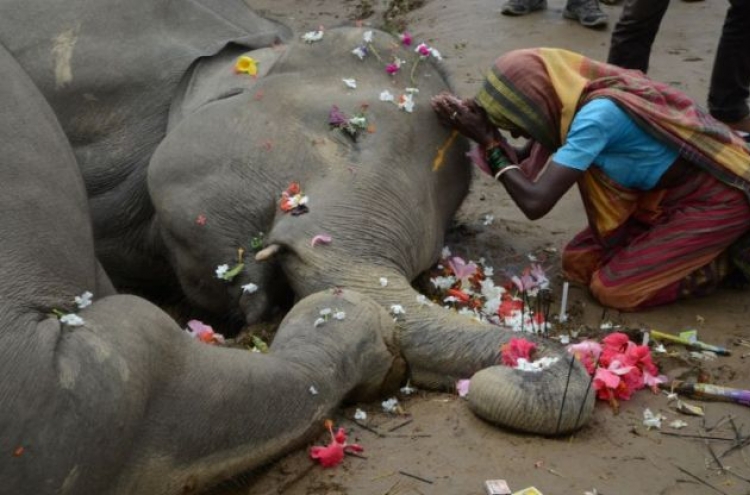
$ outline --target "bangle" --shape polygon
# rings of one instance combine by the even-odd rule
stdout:
[[[516,165],[507,165],[499,170],[494,176],[495,181],[500,180],[500,179],[505,173],[509,171],[509,170],[516,169],[520,170],[521,168],[520,166]]]
[[[486,151],[486,159],[491,168],[493,172],[497,171],[511,164],[511,162],[505,154],[503,150],[500,146],[496,146]]]

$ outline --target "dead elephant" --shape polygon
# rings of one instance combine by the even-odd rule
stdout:
[[[563,359],[542,373],[531,374],[497,366],[500,345],[513,336],[508,332],[420,302],[410,282],[438,259],[448,225],[467,192],[471,176],[463,158],[467,146],[440,127],[426,102],[448,86],[440,70],[383,32],[346,28],[327,30],[317,42],[294,41],[282,27],[254,16],[241,2],[100,2],[95,10],[80,0],[53,7],[46,2],[4,2],[0,38],[11,54],[3,56],[4,85],[3,144],[3,208],[16,206],[18,217],[5,216],[5,230],[18,235],[3,237],[4,269],[1,374],[23,378],[1,383],[0,396],[13,405],[0,413],[2,451],[20,454],[0,467],[3,486],[43,493],[172,493],[201,488],[269,460],[301,444],[320,424],[319,420],[346,397],[371,398],[400,375],[399,354],[407,363],[413,385],[436,388],[473,376],[469,404],[480,416],[503,426],[543,434],[565,433],[586,424],[594,403],[584,369]],[[267,357],[196,345],[158,308],[136,297],[116,295],[93,255],[92,236],[98,258],[117,286],[179,290],[195,305],[216,314],[235,314],[253,323],[273,304],[278,285],[292,290],[297,301]],[[87,290],[95,293],[95,303],[78,314],[86,324],[73,328],[50,316],[54,309],[71,311],[73,298]],[[308,200],[297,216],[279,206],[282,194],[295,182]],[[316,310],[335,305],[348,314],[341,324],[312,327]],[[367,124],[350,132],[330,123],[334,104],[345,117],[361,116]],[[20,207],[10,200],[30,186],[43,207]],[[240,55],[250,56],[259,68],[256,76],[235,72]],[[31,237],[54,236],[41,252],[28,249]],[[396,58],[405,61],[396,76],[386,74],[385,65]],[[396,327],[386,311],[395,304],[404,308]],[[252,244],[262,233],[264,249],[254,254]],[[359,46],[370,53],[362,60],[351,52]],[[76,173],[76,164],[83,178],[88,204]],[[302,401],[303,407],[288,407],[289,400]],[[394,101],[380,101],[386,89]],[[341,79],[355,79],[356,90]],[[268,411],[291,411],[269,417]]]

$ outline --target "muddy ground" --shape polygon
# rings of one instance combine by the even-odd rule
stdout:
[[[668,403],[666,396],[639,391],[632,400],[621,403],[617,415],[607,403],[599,403],[591,423],[572,437],[548,439],[505,431],[491,426],[472,415],[463,399],[452,393],[419,393],[400,397],[404,415],[385,414],[379,404],[360,404],[340,410],[334,421],[350,430],[350,437],[364,445],[363,457],[348,456],[337,468],[324,469],[312,463],[304,450],[291,455],[253,475],[248,486],[231,485],[220,490],[224,495],[293,495],[338,494],[365,495],[449,494],[478,495],[485,493],[483,482],[488,479],[505,479],[513,490],[533,486],[546,495],[597,493],[601,495],[638,494],[686,495],[719,493],[750,494],[750,448],[730,450],[739,438],[750,436],[750,407],[724,403],[687,401],[705,407],[705,418],[678,414]],[[469,96],[475,92],[486,69],[497,56],[510,49],[540,46],[566,47],[597,59],[606,59],[611,31],[622,7],[602,5],[610,17],[610,27],[601,31],[588,30],[560,16],[565,0],[548,0],[549,9],[523,18],[511,18],[500,15],[501,0],[433,0],[394,3],[402,10],[392,11],[393,2],[330,0],[248,0],[252,7],[295,28],[298,32],[350,23],[366,14],[365,25],[382,26],[385,12],[391,25],[405,25],[418,41],[426,41],[440,50],[458,93]],[[750,317],[747,292],[725,290],[706,299],[685,302],[648,312],[625,314],[603,310],[584,291],[572,288],[569,297],[575,316],[569,328],[597,331],[603,323],[676,332],[694,327],[703,341],[728,347],[733,355],[708,361],[691,358],[683,348],[671,347],[672,355],[657,358],[663,371],[674,377],[702,376],[720,385],[750,389],[749,359]],[[483,176],[478,176],[458,218],[461,228],[448,242],[453,251],[475,261],[484,256],[494,267],[521,267],[527,260],[527,253],[547,253],[545,264],[551,274],[560,265],[555,253],[586,221],[577,193],[570,193],[546,218],[536,222],[525,221],[502,189]],[[689,2],[673,0],[652,53],[651,76],[677,85],[700,102],[704,102],[714,54],[727,4],[716,0]],[[646,407],[667,417],[660,429],[647,430],[641,421]],[[351,420],[357,406],[369,414],[362,427]],[[674,419],[684,420],[689,426],[678,430],[667,426]],[[559,301],[560,279],[555,278],[553,287]],[[495,216],[491,225],[484,225],[483,219],[488,214]]]

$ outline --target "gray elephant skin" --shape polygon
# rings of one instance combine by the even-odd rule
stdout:
[[[438,389],[452,386],[457,378],[473,378],[468,405],[482,418],[502,426],[545,435],[567,433],[585,424],[594,408],[585,369],[566,358],[539,374],[497,366],[500,346],[514,336],[503,328],[476,322],[439,307],[420,304],[410,282],[438,259],[447,227],[468,190],[471,173],[465,162],[466,144],[439,126],[429,107],[429,97],[449,88],[443,73],[433,64],[421,60],[386,33],[375,31],[370,56],[361,61],[350,52],[363,41],[363,28],[329,29],[320,41],[305,43],[276,23],[258,17],[241,2],[223,1],[44,2],[0,2],[0,85],[3,224],[0,347],[0,451],[11,457],[0,463],[0,485],[12,493],[186,493],[198,491],[299,448],[321,429],[322,421],[344,400],[373,400],[409,377],[416,386]],[[135,295],[118,295],[114,288],[146,294],[177,294],[218,320],[256,323],[278,304],[279,294],[292,293],[296,303],[284,320],[267,355],[196,343],[155,304]],[[352,115],[364,109],[370,130],[353,139],[328,124],[332,106]],[[279,208],[280,194],[295,181],[309,198],[307,214],[293,215]],[[378,97],[386,89],[397,97],[416,86],[414,111],[409,113]],[[259,73],[255,77],[232,70],[239,54],[258,60]],[[346,312],[346,319],[312,327],[320,309],[330,307]],[[230,281],[216,277],[217,266],[241,262],[244,268]],[[381,60],[397,56],[406,62],[396,76],[387,75]],[[93,305],[77,311],[73,299],[87,290],[95,294]],[[81,326],[64,325],[55,314],[78,311]],[[263,233],[264,249],[254,254],[250,243]],[[395,320],[386,310],[397,303],[405,309]],[[543,354],[561,352],[539,341]],[[345,87],[342,78],[356,79],[357,89]],[[330,243],[313,242],[318,235],[330,236]]]

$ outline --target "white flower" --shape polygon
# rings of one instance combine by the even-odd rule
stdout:
[[[400,392],[405,395],[410,395],[418,391],[417,390],[416,388],[410,386],[410,382],[408,381],[406,385],[400,389]]]
[[[397,412],[399,404],[398,400],[396,398],[392,398],[382,402],[381,404],[384,411],[389,413],[393,413]]]
[[[440,52],[436,49],[435,48],[431,48],[431,55],[439,61],[442,61],[442,56]]]
[[[412,94],[405,94],[402,95],[398,104],[398,107],[408,113],[412,113],[414,108],[415,103],[414,103]]]
[[[324,308],[320,310],[319,314],[324,317],[329,317],[332,313],[332,312],[331,308]]]
[[[357,88],[357,84],[355,79],[351,78],[344,78],[342,80],[346,86],[352,89],[356,89]]]
[[[75,302],[79,309],[82,309],[91,305],[92,301],[93,294],[89,291],[85,291],[81,296],[75,296]]]
[[[416,300],[418,304],[425,306],[431,306],[432,302],[424,295],[420,294],[416,296]]]
[[[338,311],[333,314],[333,318],[340,321],[345,319],[346,315],[347,314],[343,311]]]
[[[483,218],[482,221],[483,225],[487,226],[491,225],[494,221],[494,216],[490,214],[486,214]]]
[[[359,46],[352,50],[352,54],[356,56],[361,60],[363,60],[367,54],[367,53],[364,47],[360,46]]]
[[[309,393],[312,395],[318,395],[318,390],[314,387],[316,386],[311,385],[309,388]]]
[[[349,119],[349,123],[354,126],[362,128],[365,128],[367,124],[367,121],[365,117],[361,116],[356,116]]]
[[[354,419],[358,421],[363,421],[367,419],[367,413],[361,409],[357,408],[354,415]]]
[[[85,324],[84,320],[79,316],[73,313],[69,313],[62,316],[60,318],[61,323],[71,326],[81,326]]]
[[[519,358],[515,367],[515,368],[523,371],[538,372],[548,368],[554,364],[559,360],[559,357],[544,357],[532,362],[529,361],[524,358]]]
[[[430,279],[430,282],[434,285],[436,289],[445,290],[450,289],[454,285],[456,281],[455,277],[451,276],[444,277],[440,276],[436,277]]]
[[[385,277],[380,277],[379,280],[380,286],[383,287],[387,287],[388,283],[388,279]]]
[[[249,283],[241,286],[243,293],[246,293],[251,294],[257,292],[259,288],[256,284],[252,283]]]
[[[369,30],[363,33],[363,39],[365,43],[372,43],[373,39],[373,31]]]
[[[682,420],[675,420],[671,422],[670,421],[669,426],[674,429],[681,429],[689,425],[688,424],[688,423]]]
[[[405,311],[402,305],[398,304],[391,305],[390,310],[390,311],[394,316],[398,315],[405,314]]]
[[[484,269],[484,273],[485,277],[492,277],[494,274],[494,268],[489,266],[485,266]]]
[[[454,296],[448,296],[443,299],[444,304],[445,303],[453,303],[461,301],[456,297]]]
[[[407,87],[404,91],[408,94],[417,94],[419,93],[419,89],[414,87]]]
[[[318,41],[319,41],[323,38],[323,34],[324,34],[323,30],[318,30],[314,31],[311,31],[306,33],[302,36],[302,40],[306,42],[307,43],[312,43]]]
[[[216,277],[223,280],[226,273],[228,272],[229,268],[228,264],[222,264],[217,267],[215,271],[216,275]]]
[[[529,253],[528,255],[527,253],[527,258],[528,258],[530,262],[535,263],[538,261],[537,257],[533,254]]]
[[[441,257],[444,259],[446,259],[450,258],[452,253],[451,252],[449,247],[448,246],[444,246],[441,253]]]
[[[661,421],[666,418],[660,414],[653,414],[650,409],[646,408],[643,413],[644,420],[643,421],[644,426],[646,426],[647,430],[654,428],[661,429]]]
[[[387,90],[385,90],[381,92],[379,97],[380,101],[389,102],[393,102],[395,99],[394,95]]]
[[[326,320],[324,318],[320,317],[314,321],[314,328],[316,328],[325,324]]]

